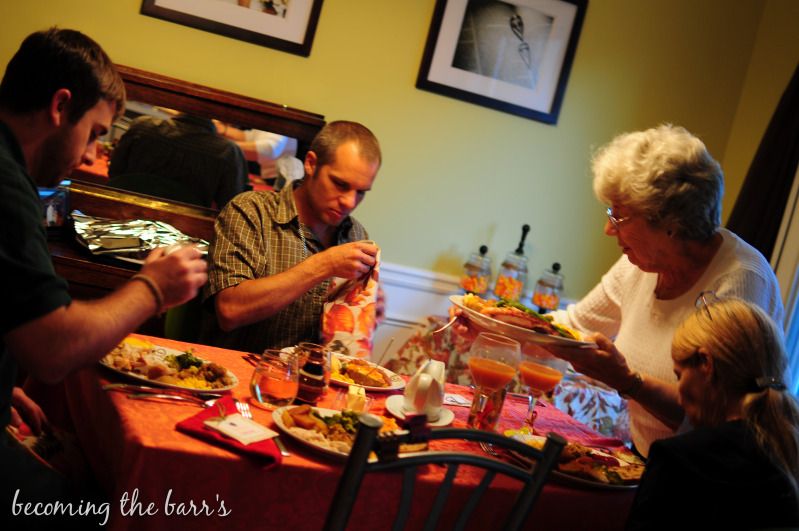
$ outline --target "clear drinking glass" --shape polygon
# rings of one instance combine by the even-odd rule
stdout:
[[[472,428],[490,431],[494,431],[500,416],[505,397],[507,384],[513,380],[520,360],[520,345],[517,341],[498,334],[488,333],[481,333],[475,340],[470,349],[467,363],[476,389],[469,415],[467,425]]]
[[[542,395],[551,391],[557,386],[562,379],[568,363],[551,355],[544,349],[539,346],[534,349],[525,348],[523,359],[519,365],[519,372],[521,383],[528,388],[528,412],[524,429],[532,433],[535,419],[537,415],[534,409],[537,401]]]
[[[291,404],[297,396],[299,381],[298,356],[296,352],[283,351],[275,349],[267,349],[262,355],[254,371],[250,382],[251,402],[256,406],[271,410]]]

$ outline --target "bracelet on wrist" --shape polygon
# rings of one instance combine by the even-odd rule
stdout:
[[[628,400],[630,399],[634,399],[642,387],[644,382],[643,377],[640,372],[636,371],[633,374],[633,381],[626,389],[622,390],[617,390],[618,394],[623,398]]]
[[[148,287],[154,298],[156,303],[156,308],[155,315],[160,317],[163,313],[164,299],[162,291],[154,280],[146,274],[139,273],[132,276],[130,280],[133,281],[141,281]]]

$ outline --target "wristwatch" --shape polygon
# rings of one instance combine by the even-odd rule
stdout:
[[[627,389],[623,390],[617,390],[618,394],[623,398],[627,400],[634,399],[637,394],[640,390],[644,383],[643,378],[640,372],[636,371],[633,374],[633,381]]]

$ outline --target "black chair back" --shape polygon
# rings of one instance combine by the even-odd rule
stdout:
[[[522,487],[501,529],[516,530],[523,526],[551,471],[556,465],[566,441],[559,435],[550,433],[542,450],[492,432],[459,428],[413,429],[396,434],[378,435],[383,422],[372,414],[362,414],[359,418],[360,423],[356,437],[326,519],[325,531],[345,530],[365,473],[395,470],[403,470],[402,491],[396,518],[393,526],[394,530],[404,529],[411,511],[417,468],[424,465],[437,464],[446,466],[446,473],[426,520],[424,529],[435,529],[442,514],[460,465],[468,465],[481,468],[485,471],[481,480],[471,494],[466,504],[460,510],[454,529],[464,529],[475,508],[497,474],[508,476],[522,482]],[[475,453],[430,451],[399,453],[400,444],[413,444],[444,439],[458,439],[493,445],[504,450],[511,450],[534,462],[536,466],[524,467]],[[369,459],[372,452],[376,453],[378,459]]]

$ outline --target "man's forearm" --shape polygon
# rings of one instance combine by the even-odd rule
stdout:
[[[7,333],[4,339],[11,354],[37,379],[50,383],[59,381],[72,370],[95,362],[120,342],[130,331],[134,330],[156,312],[157,304],[149,288],[143,282],[130,282],[110,295],[94,301],[74,301],[68,306],[59,308],[37,319],[28,322]]]
[[[218,323],[222,330],[229,331],[269,318],[295,301],[308,291],[330,276],[315,265],[315,254],[299,264],[283,272],[263,278],[247,280],[237,285],[224,289],[216,295],[215,304]]]

